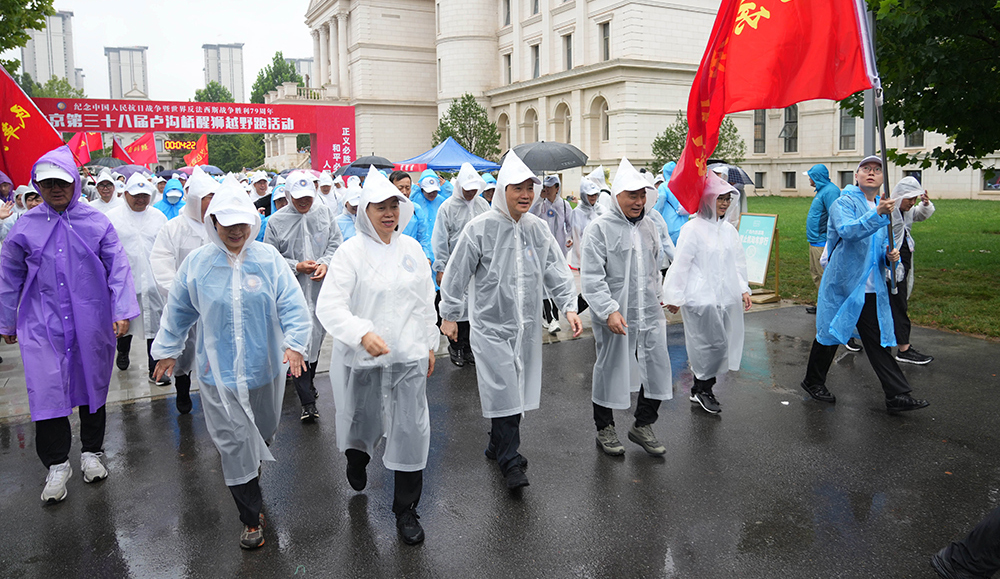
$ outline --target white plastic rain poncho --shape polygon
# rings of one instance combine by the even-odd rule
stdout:
[[[90,206],[105,214],[118,207],[125,204],[124,200],[118,195],[117,190],[112,195],[110,202],[104,202],[98,193],[96,197],[89,202]],[[115,183],[110,171],[104,168],[98,176],[97,184],[107,181],[114,185]],[[151,201],[150,206],[153,205]]]
[[[159,232],[152,247],[150,259],[153,276],[157,287],[165,303],[179,268],[188,255],[209,242],[208,233],[202,221],[201,210],[201,202],[204,197],[213,194],[219,188],[220,184],[196,165],[187,185],[186,203],[182,208],[178,218],[168,221]],[[193,327],[188,334],[183,354],[178,357],[173,375],[187,375],[194,370],[196,340],[196,331]],[[162,309],[157,315],[157,319],[162,318]]]
[[[439,338],[434,307],[434,286],[430,279],[429,265],[418,242],[400,233],[413,215],[413,205],[378,171],[371,169],[366,179],[356,219],[357,235],[349,240],[335,253],[317,302],[317,314],[323,326],[335,338],[330,375],[337,412],[336,421],[338,447],[341,452],[351,449],[361,450],[372,456],[383,435],[386,439],[383,462],[388,469],[400,471],[420,471],[426,466],[430,439],[430,430],[426,391],[429,352],[437,347]],[[388,245],[380,239],[366,212],[367,206],[394,198],[399,200],[399,221]],[[388,345],[389,353],[373,359],[361,344],[362,336],[373,331]]]
[[[243,485],[257,476],[261,461],[275,461],[267,447],[277,432],[288,365],[282,362],[286,348],[305,354],[311,334],[311,316],[301,291],[284,258],[272,246],[254,241],[260,225],[260,216],[249,197],[233,176],[229,174],[216,192],[205,216],[207,234],[211,243],[195,250],[183,261],[172,285],[160,329],[152,348],[154,359],[177,358],[183,352],[188,332],[197,322],[196,371],[208,430],[221,456],[226,486]],[[213,214],[252,221],[250,236],[238,255],[227,249],[212,223]]]
[[[432,243],[434,258],[433,271],[443,272],[456,245],[460,234],[467,223],[477,216],[490,210],[490,204],[479,195],[487,184],[469,163],[463,163],[458,176],[456,192],[444,201],[439,209],[432,236]],[[462,192],[468,190],[477,191],[471,202],[466,200]]]
[[[663,300],[665,304],[679,306],[683,317],[686,347],[691,368],[696,378],[706,380],[730,370],[738,370],[741,362],[744,334],[742,293],[749,293],[746,258],[737,230],[723,215],[721,219],[716,214],[716,198],[730,191],[732,199],[728,212],[738,212],[740,205],[736,189],[711,172],[707,173],[697,216],[683,227],[679,236],[674,260],[663,282]]]
[[[572,208],[569,203],[562,196],[560,187],[553,202],[539,196],[529,211],[540,218],[546,223],[556,240],[560,250],[565,256],[568,251],[567,242],[572,236],[572,231],[570,219]],[[554,180],[558,187],[558,177]]]
[[[648,217],[656,227],[659,237],[660,245],[659,270],[667,269],[673,261],[675,253],[675,247],[671,239],[666,221],[660,213],[654,209],[648,212]]]
[[[672,378],[666,338],[666,321],[661,304],[661,283],[659,269],[661,242],[656,226],[650,219],[658,193],[627,160],[622,159],[611,188],[615,199],[612,211],[599,217],[591,223],[584,234],[581,273],[582,294],[591,308],[597,356],[593,371],[592,400],[595,404],[614,409],[625,409],[630,407],[630,392],[636,392],[644,385],[644,397],[655,400],[672,399]],[[618,193],[646,189],[646,208],[642,217],[634,223],[627,218],[617,201]],[[626,336],[614,334],[607,325],[608,316],[617,311],[626,319]]]
[[[345,199],[343,194],[343,190],[335,186],[334,180],[329,172],[325,171],[318,178],[317,197],[333,212],[334,216],[340,215],[344,210],[343,206]],[[321,189],[325,186],[330,186],[329,192],[324,194]]]
[[[460,320],[466,306],[466,291],[472,292],[469,298],[470,342],[477,361],[476,369],[483,415],[488,418],[516,415],[539,407],[541,387],[541,340],[542,294],[544,288],[563,312],[577,310],[575,283],[564,257],[547,225],[535,216],[525,212],[517,222],[511,218],[506,196],[506,185],[532,180],[535,184],[534,195],[537,200],[540,181],[515,153],[509,152],[498,175],[496,192],[491,210],[475,218],[466,225],[446,267],[441,286],[440,312],[443,319],[453,321]]]
[[[894,246],[899,250],[905,238],[905,240],[911,253],[909,270],[905,274],[907,297],[911,294],[914,278],[913,258],[912,253],[915,247],[911,232],[913,222],[923,221],[930,217],[935,211],[934,203],[928,200],[926,204],[918,200],[907,212],[900,212],[899,205],[901,200],[907,198],[918,198],[924,193],[924,189],[914,177],[909,176],[902,179],[893,189],[891,193],[891,198],[897,200],[892,217],[894,241]],[[903,268],[900,262],[898,269],[897,283],[902,281],[901,277]]]
[[[586,178],[595,184],[600,192],[600,196],[598,202],[599,206],[610,209],[611,198],[610,191],[608,187],[603,166],[604,165],[600,165],[585,177]]]
[[[155,337],[159,327],[160,315],[164,305],[164,298],[157,287],[150,259],[153,246],[160,229],[167,223],[167,219],[161,211],[148,204],[142,212],[135,212],[123,201],[121,205],[107,213],[107,217],[114,227],[123,246],[127,253],[138,302],[142,310],[142,320],[145,339],[151,339]],[[135,173],[129,179],[125,189],[132,195],[147,194],[151,200],[155,189],[141,173]],[[135,329],[133,320],[127,335],[134,335]]]
[[[581,179],[580,192],[580,201],[571,213],[570,221],[573,243],[568,257],[569,265],[576,269],[580,268],[581,262],[582,246],[584,231],[591,222],[603,213],[604,209],[596,205],[590,203],[588,195],[599,195],[600,190],[589,178],[585,177]]]
[[[334,254],[342,242],[342,235],[332,211],[324,204],[315,199],[307,214],[300,213],[293,204],[293,195],[307,191],[313,187],[312,182],[301,172],[292,172],[286,181],[285,190],[290,203],[271,215],[268,221],[264,241],[278,249],[298,281],[311,312],[315,312],[316,299],[319,294],[323,280],[315,281],[310,278],[312,274],[296,272],[296,265],[300,262],[311,260],[328,267]],[[314,315],[312,339],[307,355],[307,362],[316,363],[325,333],[323,328]]]

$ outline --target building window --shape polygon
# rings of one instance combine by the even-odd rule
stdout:
[[[606,22],[601,24],[600,23],[601,53],[601,60],[606,61],[610,60],[610,22]]]
[[[539,13],[539,0],[529,0],[531,7],[531,15],[535,15]]]
[[[510,0],[503,0],[503,12],[504,16],[503,25],[508,27],[511,23],[511,4]]]
[[[537,45],[531,46],[532,72],[532,78],[538,78],[540,75],[540,45],[535,44]]]
[[[766,152],[766,110],[754,110],[754,154],[762,154]]]
[[[924,146],[924,131],[915,131],[911,132],[906,132],[904,136],[904,147],[909,148],[920,148]]]
[[[572,34],[568,34],[563,36],[563,40],[565,57],[565,69],[569,70],[573,68],[573,55]]]
[[[440,3],[436,3],[436,32],[439,36],[441,33],[440,18],[441,12]]]
[[[922,170],[903,170],[904,177],[912,177],[916,179],[918,183],[922,183]]]
[[[983,179],[983,191],[1000,192],[1000,169],[995,169],[991,177],[990,171],[985,169],[982,171]]]
[[[839,150],[852,150],[856,149],[856,120],[846,109],[840,109],[840,129]]]
[[[754,172],[754,187],[759,190],[764,189],[766,185],[766,172]]]
[[[784,139],[784,152],[789,153],[797,152],[797,105],[791,105],[784,110],[784,125],[778,137]]]
[[[789,172],[783,172],[784,189],[796,189],[796,173],[793,171]]]
[[[504,54],[503,57],[504,83],[507,84],[511,84],[512,80],[512,54]]]
[[[510,147],[509,122],[507,114],[501,114],[497,120],[497,127],[500,134],[500,145],[501,151],[507,151]]]
[[[442,73],[441,60],[439,57],[437,60],[437,81],[439,92],[443,91],[442,90]]]
[[[605,142],[610,141],[610,122],[608,112],[608,105],[605,100],[602,105],[600,114],[601,130],[601,140]]]
[[[850,185],[854,185],[854,173],[851,171],[838,171],[839,187],[842,189]]]

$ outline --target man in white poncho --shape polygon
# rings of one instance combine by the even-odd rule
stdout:
[[[385,437],[384,466],[394,471],[395,483],[393,507],[399,534],[407,545],[422,542],[425,534],[417,521],[416,508],[422,492],[422,471],[426,467],[430,441],[430,429],[425,384],[434,367],[434,351],[439,339],[430,270],[419,242],[401,233],[413,215],[413,204],[384,176],[372,167],[365,181],[356,219],[357,235],[348,240],[333,257],[328,278],[317,300],[317,314],[322,324],[335,338],[330,375],[334,394],[338,448],[347,455],[347,478],[353,489],[362,491],[367,483],[366,467],[379,442]]]
[[[106,214],[125,203],[118,195],[115,186],[115,181],[112,177],[111,171],[105,168],[100,173],[97,179],[96,188],[98,196],[89,202],[90,206]]]
[[[170,385],[169,379],[154,381],[152,376],[156,360],[148,353],[157,332],[164,303],[163,297],[157,288],[150,261],[153,244],[161,228],[167,223],[167,219],[161,211],[150,205],[156,188],[140,173],[134,173],[125,184],[124,203],[106,214],[114,227],[120,240],[127,253],[138,301],[142,310],[141,318],[143,334],[146,340],[149,379],[159,386]],[[121,370],[126,370],[130,363],[129,357],[133,334],[138,329],[136,321],[132,319],[128,333],[117,340],[117,367]]]
[[[166,300],[178,270],[189,253],[210,242],[204,223],[204,216],[220,184],[199,167],[195,167],[187,184],[186,204],[182,207],[179,218],[168,221],[159,232],[153,245],[150,258],[153,276],[160,293]],[[178,358],[173,373],[174,384],[177,392],[175,406],[180,413],[187,414],[192,410],[192,402],[190,397],[191,373],[194,369],[195,357],[196,329],[192,328],[188,334],[183,353]]]
[[[728,214],[739,210],[738,191],[711,171],[706,174],[697,216],[681,229],[676,248],[675,259],[663,281],[663,299],[671,313],[682,312],[686,349],[694,380],[689,399],[713,415],[722,411],[713,391],[716,377],[729,371],[736,371],[740,367],[744,338],[743,312],[751,308],[745,253],[737,231],[728,218]]]
[[[622,455],[625,451],[615,432],[613,409],[629,409],[630,393],[639,391],[633,423],[627,437],[653,456],[662,456],[667,451],[653,434],[652,425],[657,420],[660,401],[672,399],[672,379],[666,339],[666,321],[661,304],[661,283],[659,271],[661,244],[659,233],[649,216],[656,201],[657,190],[624,158],[612,183],[613,209],[592,222],[584,233],[581,278],[583,294],[591,309],[597,354],[593,372],[592,399],[598,447],[610,455]]]
[[[477,216],[490,210],[490,204],[479,195],[487,184],[469,163],[462,163],[457,179],[458,191],[444,201],[439,209],[432,236],[432,243],[434,258],[433,269],[436,273],[436,283],[440,283],[450,257],[466,224]],[[475,364],[475,359],[469,340],[470,327],[467,312],[457,320],[458,332],[458,339],[454,341],[449,340],[449,353],[451,362],[462,368],[466,363]]]
[[[519,424],[523,412],[539,408],[541,388],[541,311],[543,289],[547,291],[571,324],[575,337],[581,333],[582,327],[577,313],[575,284],[561,249],[544,222],[528,212],[537,197],[540,181],[513,151],[507,153],[497,179],[497,186],[491,210],[473,219],[464,229],[446,267],[441,286],[441,331],[452,340],[458,337],[457,322],[465,314],[467,290],[473,293],[469,300],[470,342],[477,361],[476,368],[483,415],[491,420],[490,440],[485,455],[496,460],[504,475],[507,489],[516,489],[529,484],[525,473],[526,461],[518,452],[520,444]]]
[[[159,360],[156,377],[172,374],[177,358],[184,352],[189,330],[197,324],[195,376],[199,383],[206,426],[221,456],[225,484],[230,488],[244,527],[240,539],[241,548],[252,549],[264,545],[262,505],[259,477],[262,461],[275,461],[269,449],[278,429],[287,370],[296,376],[306,369],[304,360],[311,334],[311,315],[300,288],[283,257],[272,246],[254,241],[260,225],[260,214],[234,177],[228,175],[216,192],[205,214],[206,234],[212,242],[193,251],[179,267],[152,351]]]
[[[315,303],[332,257],[342,242],[341,232],[336,222],[336,217],[329,207],[315,199],[316,189],[310,175],[300,171],[293,171],[286,180],[285,189],[289,204],[269,216],[264,242],[274,246],[284,256],[289,267],[296,277],[311,311],[315,313]],[[320,417],[315,403],[317,392],[314,385],[314,378],[320,349],[326,332],[314,314],[312,337],[307,355],[310,370],[293,381],[302,407],[300,421],[312,422]]]

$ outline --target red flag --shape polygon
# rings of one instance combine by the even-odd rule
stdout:
[[[689,129],[684,150],[668,185],[684,207],[692,213],[697,210],[708,159],[718,143],[719,126],[727,113],[757,109],[782,108],[804,100],[815,99],[840,100],[858,91],[870,88],[878,81],[867,28],[864,0],[789,1],[785,0],[723,0],[689,97],[687,112]]]
[[[78,167],[88,164],[91,160],[90,151],[87,140],[86,133],[76,133],[67,144],[74,156],[75,162]]]
[[[135,164],[144,165],[156,164],[157,160],[154,133],[147,133],[125,148],[125,150],[134,162]]]
[[[88,132],[83,134],[85,134],[85,138],[87,142],[88,150],[90,152],[101,150],[104,148],[103,141],[100,133],[96,132]]]
[[[128,164],[135,164],[129,155],[120,145],[117,140],[113,140],[112,158],[120,160]]]
[[[195,149],[183,157],[184,160],[187,166],[208,165],[208,158],[207,135],[203,134],[197,141]]]
[[[9,176],[16,186],[29,184],[32,166],[44,154],[64,144],[62,137],[54,128],[6,71],[0,67],[0,146],[0,170]]]

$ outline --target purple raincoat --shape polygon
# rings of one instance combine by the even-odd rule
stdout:
[[[6,195],[0,194],[0,200],[4,203],[8,202],[13,200],[14,194],[14,188],[13,183],[11,180],[4,172],[0,171],[0,185],[5,183],[10,184],[10,189]]]
[[[23,214],[14,225],[0,250],[0,335],[17,335],[24,365],[32,421],[69,416],[74,407],[87,405],[92,413],[105,404],[115,351],[114,321],[131,319],[141,315],[126,254],[113,227],[103,214],[80,201],[81,182],[70,150],[65,145],[47,153],[36,162],[51,162],[67,170],[75,179],[75,192],[66,211],[59,215],[47,203]]]

